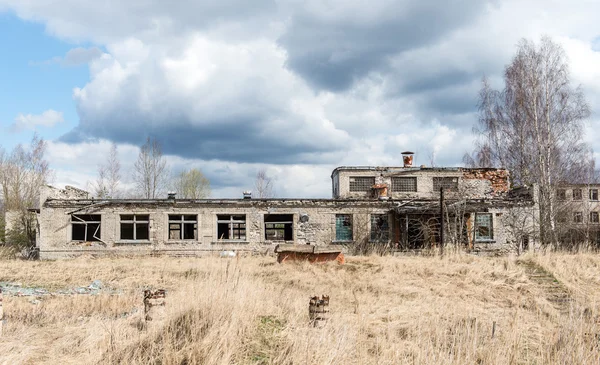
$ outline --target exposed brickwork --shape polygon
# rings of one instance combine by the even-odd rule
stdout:
[[[468,179],[485,180],[490,182],[493,192],[497,194],[501,193],[505,193],[509,191],[510,187],[509,178],[509,174],[508,170],[502,169],[463,169],[462,171],[464,179]]]

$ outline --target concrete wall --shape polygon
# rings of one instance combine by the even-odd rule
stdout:
[[[46,202],[39,215],[40,229],[40,256],[44,259],[56,258],[86,253],[146,254],[157,251],[169,253],[189,253],[207,251],[233,250],[266,251],[282,241],[265,241],[264,214],[293,214],[293,240],[288,243],[321,245],[330,244],[335,241],[335,214],[352,214],[355,218],[355,222],[365,222],[365,226],[353,225],[355,239],[360,234],[368,234],[368,214],[386,214],[392,209],[391,203],[374,201],[351,203],[327,200],[304,201],[258,200],[203,201],[195,202],[184,201],[134,202],[105,202],[55,200]],[[92,205],[88,208],[80,210],[76,214],[99,214],[101,218],[101,242],[81,242],[72,240],[71,212],[86,206]],[[124,214],[148,214],[150,221],[150,240],[137,242],[120,240],[120,216]],[[219,240],[217,233],[217,218],[218,214],[242,214],[246,216],[246,240],[239,242]],[[197,240],[168,240],[168,214],[196,215],[198,223]],[[308,221],[303,223],[299,217],[308,214]]]

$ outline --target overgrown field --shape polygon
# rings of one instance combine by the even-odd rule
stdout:
[[[350,257],[345,265],[296,263],[276,264],[274,257],[98,259],[87,258],[50,262],[0,261],[0,282],[45,289],[50,293],[31,296],[4,295],[5,324],[0,340],[0,364],[285,364],[597,364],[600,357],[600,257],[593,254],[555,254],[497,258],[474,257],[463,253],[442,257]],[[168,290],[166,312],[163,320],[143,322],[143,288],[163,288]],[[308,303],[311,295],[330,295],[331,320],[322,328],[314,328],[308,321]],[[94,294],[62,294],[74,288],[87,286],[95,280],[101,281],[104,287]]]

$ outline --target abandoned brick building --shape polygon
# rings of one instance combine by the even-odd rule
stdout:
[[[355,244],[364,243],[385,247],[391,250],[415,250],[440,246],[440,225],[444,223],[444,243],[470,250],[495,250],[508,251],[530,243],[530,229],[535,218],[534,198],[527,189],[510,190],[508,171],[501,169],[412,167],[412,155],[406,154],[403,167],[337,167],[332,174],[333,199],[253,199],[248,196],[241,199],[205,199],[199,200],[177,199],[176,195],[154,200],[124,199],[94,199],[83,191],[68,187],[62,190],[46,187],[41,191],[38,219],[38,246],[42,260],[85,254],[140,254],[159,253],[185,255],[201,254],[208,251],[235,250],[265,252],[278,243],[321,245],[344,244],[350,251]],[[444,192],[443,213],[440,204],[441,190]]]

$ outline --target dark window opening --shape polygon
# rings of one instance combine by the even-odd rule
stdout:
[[[458,189],[458,178],[456,177],[433,177],[433,188],[434,192],[438,192],[443,188],[444,190],[453,191],[457,191]]]
[[[388,214],[371,214],[371,220],[370,241],[377,242],[384,242],[388,241],[390,236],[389,227]]]
[[[336,217],[336,241],[352,241],[353,239],[352,215],[348,214],[337,214]]]
[[[169,215],[169,240],[197,240],[197,215]]]
[[[268,214],[264,216],[265,228],[265,240],[270,241],[293,241],[293,214]]]
[[[574,189],[573,192],[573,200],[582,200],[582,190],[580,189]]]
[[[557,200],[561,200],[562,201],[566,200],[566,190],[564,189],[558,189],[556,192],[556,194]]]
[[[234,240],[238,241],[246,239],[246,215],[217,215],[217,232],[218,240]]]
[[[597,201],[598,199],[598,189],[590,189],[589,192],[589,196],[590,200]]]
[[[574,222],[575,223],[582,223],[583,221],[583,216],[582,212],[574,212],[574,218],[573,216]]]
[[[350,177],[350,183],[349,188],[350,192],[366,192],[371,191],[372,188],[375,183],[375,177]]]
[[[593,223],[600,223],[600,219],[599,212],[593,211],[594,212],[590,212],[590,222]]]
[[[149,240],[149,215],[121,215],[120,230],[120,240]]]
[[[101,215],[78,215],[74,214],[71,216],[72,236],[72,241],[101,241]]]
[[[493,218],[491,213],[477,213],[475,216],[475,241],[489,241],[493,240]]]
[[[391,188],[392,192],[417,192],[417,181],[416,177],[392,177],[392,186]]]

